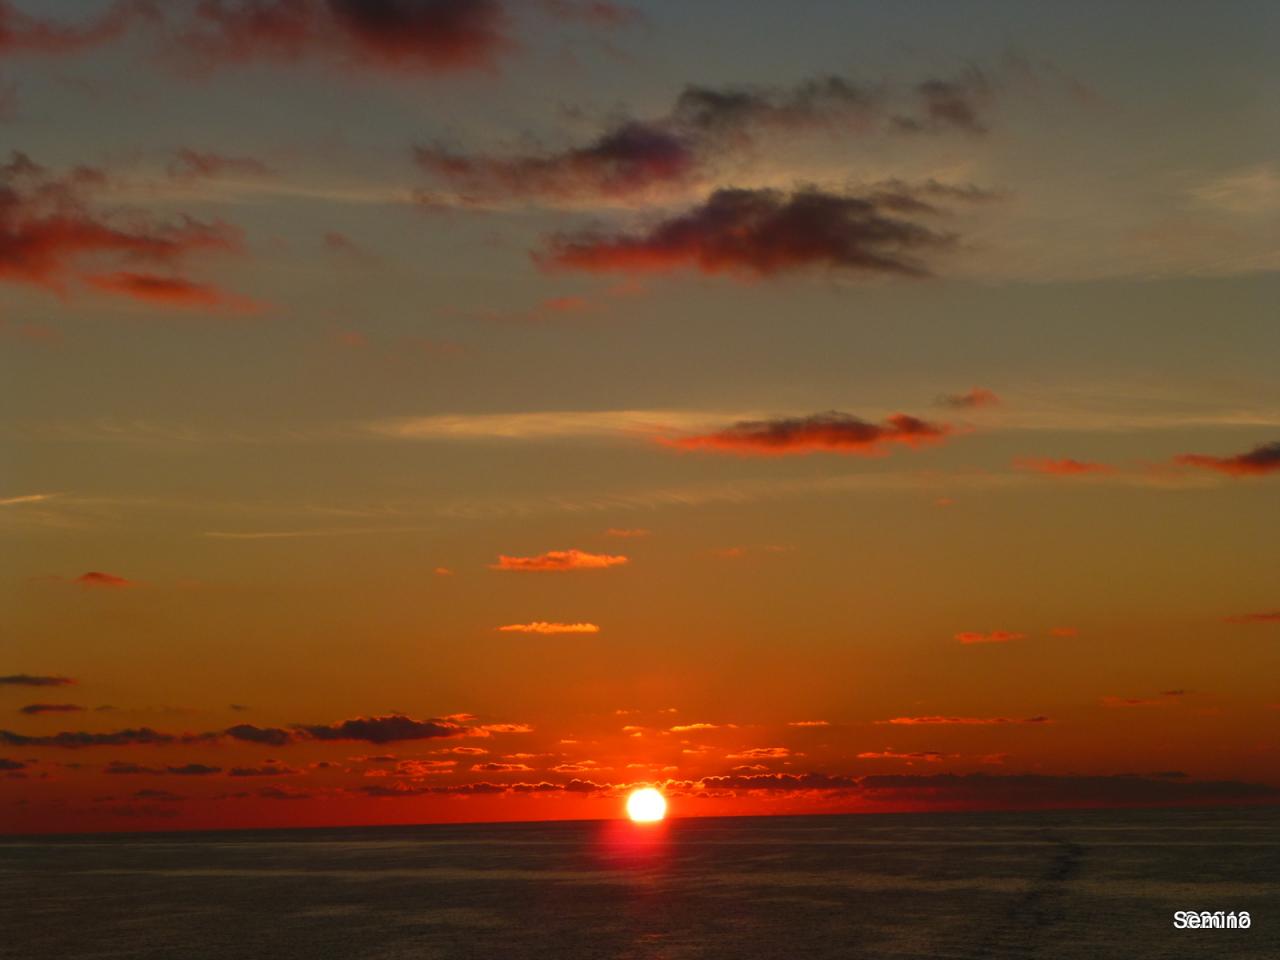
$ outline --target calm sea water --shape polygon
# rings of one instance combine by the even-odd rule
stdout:
[[[929,958],[1278,958],[1280,950],[1280,810],[1248,810],[756,818],[671,821],[654,830],[604,822],[82,837],[71,839],[0,838],[0,955],[35,960],[216,960],[524,958],[690,958]],[[1174,910],[1249,910],[1254,924],[1247,930],[1174,930]]]

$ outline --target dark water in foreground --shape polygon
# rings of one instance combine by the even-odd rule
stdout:
[[[35,960],[230,960],[483,958],[489,960],[608,958],[876,958],[1265,958],[1280,958],[1280,809],[1260,810],[755,818],[671,821],[656,829],[609,822],[316,830],[61,839],[0,838],[0,955]],[[1174,910],[1249,910],[1254,925],[1248,930],[1174,930]]]

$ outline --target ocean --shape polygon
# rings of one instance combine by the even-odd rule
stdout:
[[[0,956],[30,960],[436,960],[632,960],[859,958],[882,960],[1234,958],[1280,958],[1280,809],[1235,809],[674,819],[653,827],[606,821],[60,837],[0,837]],[[1174,929],[1176,911],[1249,912],[1249,929]]]

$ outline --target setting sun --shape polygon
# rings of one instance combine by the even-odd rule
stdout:
[[[627,813],[631,820],[635,822],[654,822],[662,820],[665,816],[667,805],[664,795],[655,788],[641,788],[632,792],[628,797],[626,805]]]

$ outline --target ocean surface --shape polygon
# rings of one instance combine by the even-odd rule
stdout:
[[[671,820],[654,828],[614,821],[0,839],[0,956],[39,960],[328,960],[659,958],[872,958],[876,960],[970,958],[1269,958],[1280,958],[1280,809],[886,815]],[[1177,910],[1250,911],[1250,929],[1175,930],[1172,917]]]

